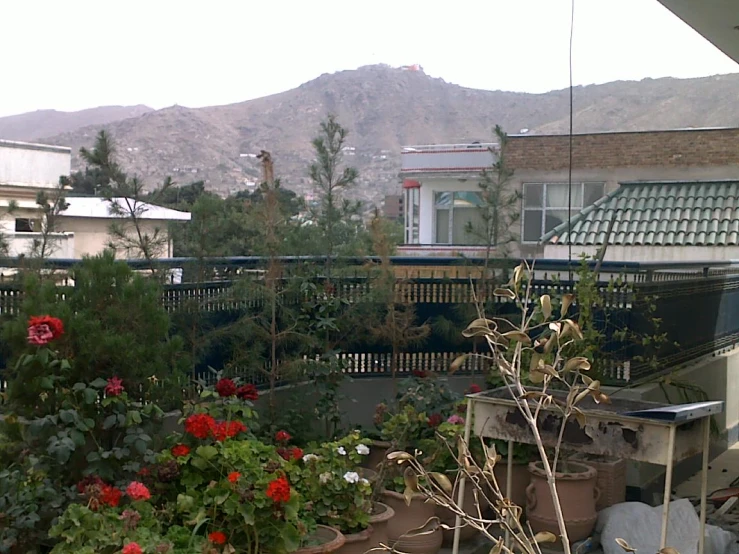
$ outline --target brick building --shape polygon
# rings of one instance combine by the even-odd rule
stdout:
[[[648,217],[664,217],[666,212],[643,213],[646,205],[635,203],[634,196],[663,195],[662,204],[698,206],[689,195],[707,193],[707,188],[677,186],[686,183],[724,182],[728,187],[710,189],[716,196],[712,201],[714,205],[728,208],[739,207],[739,198],[719,196],[731,190],[730,182],[739,181],[739,128],[577,134],[572,137],[572,193],[569,186],[569,135],[511,135],[505,153],[507,165],[515,171],[507,186],[521,194],[520,218],[512,232],[520,239],[513,254],[528,257],[543,256],[566,257],[573,246],[582,246],[581,251],[591,252],[600,240],[612,241],[616,235],[603,236],[602,228],[593,236],[579,238],[587,227],[589,217],[597,217],[591,206],[603,206],[606,197],[611,198],[628,183],[630,200],[621,202],[626,207],[615,214],[616,201],[607,216],[624,229],[640,225],[649,227]],[[499,152],[495,144],[412,146],[403,150],[401,175],[406,196],[405,209],[406,244],[400,249],[403,254],[472,255],[480,252],[480,239],[464,231],[480,222],[480,172],[495,162]],[[712,215],[694,211],[669,212],[670,217],[695,217],[695,227],[709,229]],[[564,234],[570,216],[572,225],[580,224],[578,233]],[[687,250],[669,252],[670,259],[682,259]],[[678,242],[669,246],[698,246],[691,243]],[[671,189],[657,187],[658,183],[671,183]],[[634,254],[621,250],[620,255],[632,258]],[[644,246],[640,244],[624,243],[618,246]],[[630,240],[639,241],[638,232]],[[652,246],[668,246],[662,242]],[[642,255],[654,255],[643,250]]]

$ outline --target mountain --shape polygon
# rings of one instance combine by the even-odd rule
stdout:
[[[39,110],[14,116],[0,117],[0,139],[26,141],[73,131],[82,127],[107,124],[122,119],[139,116],[151,111],[153,109],[143,105],[134,106],[106,106],[72,112],[65,112],[53,110]]]
[[[38,135],[41,141],[71,146],[76,153],[80,146],[90,146],[99,128],[107,127],[117,144],[122,165],[154,185],[170,175],[180,184],[203,179],[211,190],[230,192],[243,188],[245,181],[259,179],[259,164],[253,155],[261,149],[272,151],[276,171],[285,185],[307,195],[310,191],[307,169],[313,157],[310,141],[316,134],[321,120],[332,112],[349,132],[348,145],[357,149],[344,160],[359,169],[361,178],[356,196],[375,203],[386,193],[398,190],[399,153],[402,145],[492,140],[494,124],[499,124],[510,134],[525,128],[535,133],[561,133],[568,129],[569,97],[567,89],[538,94],[468,89],[422,73],[378,65],[321,76],[294,89],[279,94],[235,104],[194,109],[175,106],[104,124],[96,124],[55,135]],[[739,74],[684,80],[669,78],[578,87],[574,90],[575,132],[657,129],[714,126],[739,126]]]

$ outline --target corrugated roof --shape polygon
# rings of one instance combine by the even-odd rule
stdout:
[[[109,202],[105,198],[97,197],[78,197],[70,196],[65,198],[69,206],[60,214],[66,217],[111,218],[122,217],[111,214]],[[190,213],[171,209],[146,203],[140,202],[141,211],[140,219],[167,220],[177,220],[188,221],[192,218]],[[124,197],[112,199],[123,208],[125,214],[127,211]]]
[[[739,181],[724,181],[682,182],[658,182],[624,183],[617,189],[583,210],[572,218],[571,225],[572,232],[568,233],[569,224],[565,222],[543,236],[541,242],[551,244],[570,244],[580,246],[605,244],[627,246],[739,246]],[[609,234],[609,227],[613,218],[613,226]]]

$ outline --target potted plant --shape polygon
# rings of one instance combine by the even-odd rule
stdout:
[[[311,449],[299,459],[294,459],[290,464],[289,473],[292,481],[306,503],[306,507],[316,519],[317,523],[338,529],[345,536],[345,543],[337,550],[342,554],[362,554],[370,548],[369,542],[374,531],[370,523],[372,486],[368,480],[360,475],[359,468],[362,461],[369,453],[366,439],[362,438],[358,432],[354,432],[340,440],[324,443]]]
[[[522,508],[526,507],[526,490],[531,480],[529,469],[529,462],[536,458],[537,452],[535,445],[513,443],[513,458],[511,482],[511,491],[507,491],[507,482],[508,466],[507,462],[509,443],[505,441],[493,440],[494,447],[502,459],[493,467],[493,472],[502,493],[516,505]]]

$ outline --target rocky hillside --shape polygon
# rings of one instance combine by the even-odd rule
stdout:
[[[511,134],[525,128],[533,132],[565,132],[568,125],[568,90],[532,94],[468,89],[415,72],[378,65],[321,76],[290,91],[237,104],[196,109],[174,107],[146,113],[104,125],[115,138],[123,164],[153,184],[170,174],[181,184],[202,178],[211,189],[229,193],[244,187],[246,181],[259,179],[258,161],[252,156],[261,149],[272,151],[277,171],[286,185],[305,194],[311,192],[306,174],[312,155],[310,142],[326,113],[333,112],[350,132],[349,145],[357,150],[345,160],[358,168],[362,177],[357,196],[375,203],[384,193],[398,189],[399,151],[402,145],[490,140],[496,122]],[[575,89],[575,132],[619,130],[639,130],[707,126],[739,126],[739,74],[687,80],[663,79],[612,83]],[[90,146],[100,123],[55,135],[26,137],[71,146],[76,152],[80,146]]]

